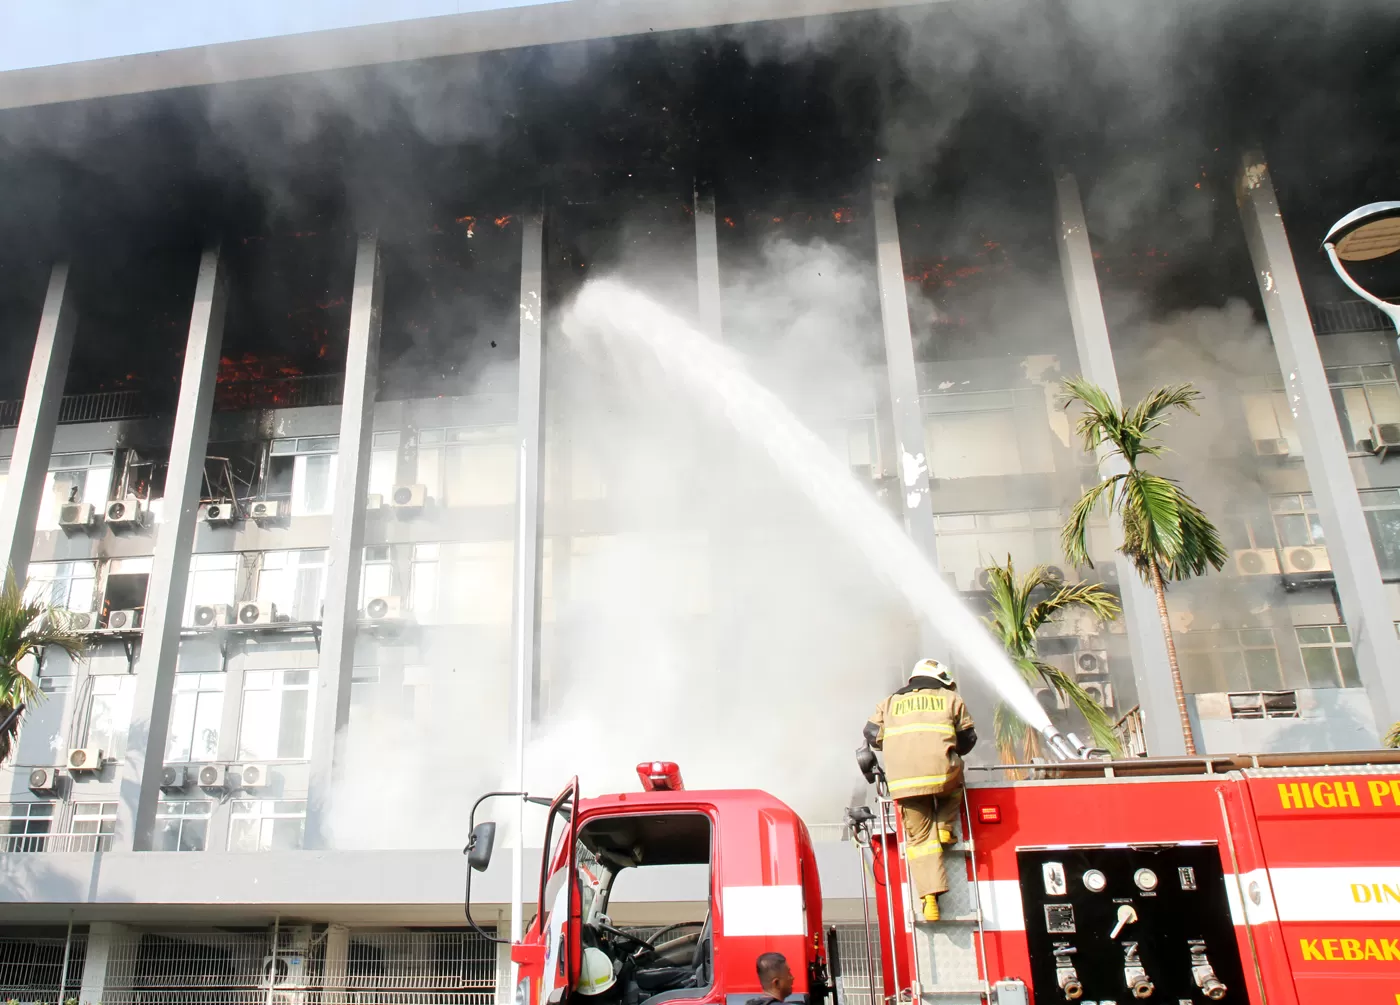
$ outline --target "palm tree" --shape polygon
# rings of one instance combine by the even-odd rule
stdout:
[[[1166,601],[1166,580],[1181,580],[1204,574],[1209,567],[1222,568],[1228,556],[1216,528],[1175,480],[1142,470],[1141,463],[1147,457],[1160,457],[1165,447],[1150,434],[1167,423],[1169,413],[1176,408],[1196,413],[1194,403],[1202,394],[1189,383],[1156,388],[1131,408],[1119,407],[1103,389],[1081,377],[1065,379],[1063,405],[1079,401],[1085,409],[1076,426],[1086,452],[1093,455],[1106,446],[1105,457],[1121,456],[1127,470],[1102,479],[1076,503],[1061,536],[1066,557],[1072,564],[1093,566],[1086,545],[1090,516],[1100,503],[1121,518],[1123,542],[1119,550],[1132,561],[1145,582],[1153,589],[1166,646],[1172,682],[1188,756],[1196,753]]]
[[[0,592],[0,725],[0,765],[8,760],[20,722],[20,715],[14,714],[19,706],[44,697],[33,680],[19,668],[26,655],[37,655],[43,647],[53,646],[75,659],[82,657],[86,646],[82,635],[73,630],[67,611],[36,601],[26,601],[11,568],[6,574],[4,588]]]
[[[1056,617],[1078,607],[1103,620],[1113,620],[1120,611],[1116,597],[1099,584],[1065,584],[1051,574],[1048,566],[1036,566],[1028,574],[1018,577],[1009,554],[1004,566],[993,564],[987,568],[989,615],[984,619],[1029,686],[1050,686],[1084,716],[1095,746],[1120,754],[1113,719],[1073,677],[1057,667],[1037,659],[1037,629]],[[997,705],[994,717],[995,742],[1003,763],[1022,763],[1043,753],[1039,731],[1022,722],[1004,702]]]

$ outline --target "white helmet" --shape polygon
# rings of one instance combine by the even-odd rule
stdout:
[[[927,658],[921,660],[915,664],[909,675],[909,680],[919,677],[931,677],[950,688],[955,687],[955,683],[948,669],[936,659]]]
[[[585,947],[582,954],[581,971],[576,988],[579,993],[586,996],[594,996],[607,991],[615,984],[616,979],[612,962],[602,950],[592,947]]]

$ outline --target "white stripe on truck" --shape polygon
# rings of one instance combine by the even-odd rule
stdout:
[[[722,888],[722,934],[727,937],[744,936],[804,936],[806,931],[802,889],[800,885],[782,885],[778,886],[727,886]]]

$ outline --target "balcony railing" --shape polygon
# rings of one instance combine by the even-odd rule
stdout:
[[[261,409],[306,407],[339,405],[343,398],[345,374],[324,374],[222,382],[215,387],[215,410],[228,412]]]
[[[141,418],[154,414],[155,403],[150,392],[139,389],[122,390],[70,395],[62,397],[57,421],[61,424],[89,423]],[[16,427],[19,422],[22,400],[0,401],[0,428]]]
[[[12,834],[0,835],[0,853],[87,853],[110,851],[113,835],[92,833],[47,833],[43,834]]]
[[[1392,331],[1394,327],[1389,318],[1372,304],[1360,299],[1311,304],[1310,309],[1315,335],[1326,335],[1353,332],[1377,332]]]
[[[1123,750],[1123,757],[1147,757],[1147,750],[1140,706],[1134,706],[1114,725],[1115,733]]]

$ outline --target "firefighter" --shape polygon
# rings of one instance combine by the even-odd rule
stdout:
[[[972,750],[977,740],[973,721],[948,670],[936,659],[923,659],[913,666],[906,685],[881,703],[864,729],[864,738],[871,748],[884,751],[887,782],[891,797],[898,801],[905,831],[907,859],[916,894],[920,897],[925,921],[939,920],[938,895],[949,890],[942,849],[955,842],[954,826],[958,817],[963,779],[962,757]]]
[[[758,957],[756,963],[757,973],[764,995],[748,999],[745,1005],[775,1005],[786,1000],[792,993],[795,980],[787,960],[783,954],[775,952],[765,952]]]

